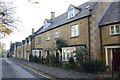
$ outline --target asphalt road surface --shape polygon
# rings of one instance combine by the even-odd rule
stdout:
[[[12,61],[8,58],[0,58],[0,76],[2,73],[2,77],[1,75],[0,78],[2,78],[2,80],[11,80],[9,79],[14,80],[12,79],[21,80],[45,80],[43,79],[47,80],[48,77],[44,75],[38,73],[29,69],[30,68],[23,67],[23,66]]]

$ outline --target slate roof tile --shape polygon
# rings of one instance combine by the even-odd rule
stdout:
[[[115,23],[120,22],[120,1],[118,2],[112,2],[108,9],[105,13],[98,25],[101,26],[102,26]]]

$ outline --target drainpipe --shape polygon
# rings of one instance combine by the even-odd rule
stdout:
[[[91,43],[90,39],[91,35],[90,34],[90,16],[88,16],[88,40],[89,52],[89,60],[91,60],[91,54],[90,56],[91,52],[90,47],[91,46],[90,41]]]
[[[101,50],[102,62],[103,60],[103,55],[102,51],[103,53],[102,46],[102,34],[101,29],[98,25],[99,29],[100,35],[100,44]]]
[[[31,38],[31,44],[30,55],[32,55],[33,43],[33,38]]]

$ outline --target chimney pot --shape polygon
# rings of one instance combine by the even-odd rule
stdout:
[[[32,35],[34,32],[34,28],[32,28]]]
[[[51,19],[55,18],[55,12],[51,12]]]

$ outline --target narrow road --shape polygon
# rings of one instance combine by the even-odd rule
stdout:
[[[27,80],[31,79],[34,80],[32,79],[36,80],[40,80],[44,78],[48,78],[46,77],[45,76],[41,74],[41,75],[37,73],[36,73],[33,71],[27,68],[23,67],[23,66],[13,62],[8,58],[2,58],[1,60],[0,58],[0,63],[2,60],[2,64],[0,64],[0,69],[1,67],[0,71],[0,73],[2,68],[2,78],[3,80],[6,79],[12,79],[10,78],[14,79],[18,79],[16,80],[21,79],[19,80],[23,79],[21,80],[25,79],[23,80],[29,79]]]

